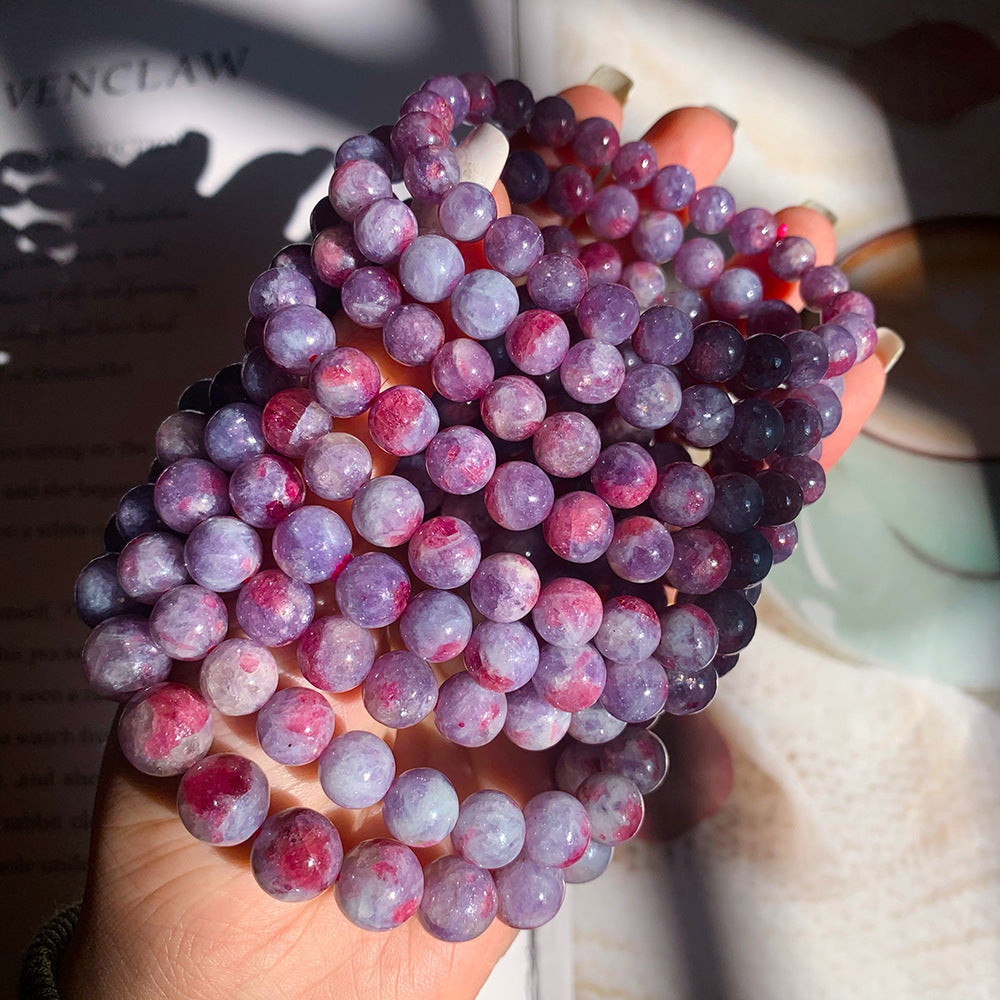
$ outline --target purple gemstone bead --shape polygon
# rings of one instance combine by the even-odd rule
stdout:
[[[155,449],[157,458],[163,465],[168,465],[183,458],[208,458],[204,445],[204,434],[207,418],[203,413],[187,410],[183,410],[171,414],[160,423],[155,435]]]
[[[601,625],[594,639],[597,649],[607,658],[614,661],[633,662],[650,656],[656,648],[660,638],[660,625],[655,610],[645,601],[630,594],[610,598],[605,604]]]
[[[208,461],[194,458],[184,458],[167,467],[158,478],[155,486],[154,497],[157,512],[167,526],[183,533],[188,533],[200,522],[210,517],[228,513],[230,509],[228,490],[228,478],[223,471]]]
[[[362,684],[362,696],[365,706],[372,718],[383,725],[396,729],[409,727],[421,721],[431,712],[437,699],[437,681],[427,661],[406,650],[393,650],[377,658]]]
[[[701,669],[710,663],[718,651],[719,639],[718,629],[708,613],[695,605],[679,603],[669,606],[660,616],[661,638],[656,650],[656,656],[666,668],[690,673]]]
[[[279,671],[274,657],[266,647],[249,639],[234,638],[223,641],[205,657],[198,675],[202,694],[208,703],[223,715],[232,716],[248,715],[259,710],[276,691]]]
[[[352,507],[352,519],[356,530],[363,538],[381,547],[392,548],[407,542],[423,521],[424,505],[420,492],[416,486],[399,476],[381,476],[365,484],[355,495]]]
[[[372,666],[375,656],[375,643],[370,631],[337,614],[316,619],[305,630],[299,638],[296,650],[297,663],[304,678],[315,687],[337,693],[354,689],[364,680]]]
[[[538,465],[550,475],[565,478],[572,478],[588,472],[595,465],[601,450],[600,434],[592,421],[582,414],[572,411],[556,412],[545,419],[533,436],[533,452]]]
[[[231,472],[242,462],[263,454],[267,449],[261,425],[262,409],[250,403],[236,402],[223,407],[208,420],[204,435],[207,454],[215,465],[227,472]]]
[[[586,221],[593,235],[603,240],[617,240],[628,236],[636,226],[640,217],[638,200],[626,187],[618,185],[609,185],[600,189],[590,200],[586,208]]]
[[[543,375],[556,369],[563,361],[570,346],[570,334],[565,322],[556,314],[547,310],[531,309],[516,316],[507,329],[505,335],[505,347],[512,362],[527,375]]]
[[[606,870],[612,859],[614,848],[592,839],[583,855],[572,865],[563,870],[564,878],[567,884],[580,884],[592,881],[601,875]]]
[[[427,446],[425,460],[427,472],[432,482],[447,493],[465,495],[477,492],[483,488],[496,470],[496,453],[488,437],[481,431],[466,425],[451,426],[438,433]]]
[[[778,240],[768,253],[768,263],[773,274],[781,280],[791,282],[796,281],[816,264],[816,252],[810,241],[800,236],[787,236]]]
[[[149,482],[140,484],[126,492],[119,502],[113,521],[122,539],[126,541],[148,532],[164,530],[166,526],[157,513],[155,506],[155,486]]]
[[[750,255],[761,253],[770,249],[776,242],[778,235],[778,223],[772,213],[760,208],[749,208],[736,213],[727,227],[727,234],[734,250],[739,253]]]
[[[315,601],[312,590],[304,583],[294,580],[277,570],[268,570],[251,577],[240,589],[236,604],[236,619],[248,636],[269,647],[285,645],[297,639],[312,621],[315,609]]]
[[[484,932],[492,921],[497,911],[498,899],[494,882],[490,873],[458,857],[449,855],[435,859],[424,871],[425,887],[418,914],[421,924],[433,936],[448,943],[472,940]]]
[[[396,261],[418,235],[418,222],[409,206],[393,197],[386,197],[374,201],[361,210],[354,221],[354,236],[358,247],[366,258],[378,264],[385,264]],[[348,286],[357,274],[367,270],[363,268],[344,283],[345,305]]]
[[[573,794],[585,778],[601,770],[602,766],[601,751],[597,745],[582,743],[573,738],[567,740],[556,761],[554,776],[557,787],[566,792]],[[584,711],[591,712],[592,708]],[[624,722],[621,727],[624,731]]]
[[[547,253],[527,271],[527,289],[532,300],[538,307],[560,314],[572,311],[580,302],[588,287],[587,270],[577,258],[564,253]]]
[[[341,432],[331,432],[313,441],[305,455],[302,465],[302,473],[308,487],[319,496],[328,500],[343,500],[352,498],[371,477],[372,461],[369,451],[361,441],[352,435]]]
[[[438,589],[452,589],[470,581],[479,564],[481,555],[480,542],[474,531],[466,522],[454,517],[440,516],[426,521],[413,535],[409,541],[408,552],[411,569],[415,575],[425,583]]]
[[[211,710],[204,700],[184,685],[172,683],[160,683],[135,694],[126,705],[118,721],[118,740],[125,757],[142,773],[155,776],[180,775],[208,753],[213,739],[213,723]]]
[[[532,563],[522,556],[508,552],[500,552],[483,558],[470,583],[470,595],[473,603],[479,612],[490,621],[504,623],[515,622],[529,613],[536,603],[540,590],[540,582],[538,572]]]
[[[531,90],[519,80],[508,79],[496,83],[496,93],[497,101],[494,117],[497,123],[509,133],[525,126],[532,116],[535,102]]]
[[[428,78],[421,86],[421,90],[430,91],[444,97],[451,109],[454,123],[459,124],[467,120],[471,105],[471,99],[470,92],[461,78],[453,75],[439,75]]]
[[[483,422],[493,435],[506,441],[521,441],[531,437],[540,427],[545,417],[546,405],[545,395],[537,385],[525,376],[509,375],[496,379],[485,391],[480,400],[480,411]]]
[[[332,225],[323,229],[315,236],[312,252],[312,262],[320,280],[325,284],[339,289],[353,272],[364,262],[364,258],[355,241],[352,227],[347,223]]]
[[[516,858],[523,847],[525,832],[524,816],[515,802],[500,790],[486,789],[472,793],[462,802],[456,823],[451,833],[452,844],[459,855],[467,861],[481,868],[496,869],[508,864]]]
[[[336,581],[336,602],[342,614],[363,628],[380,628],[398,620],[407,604],[410,594],[410,581],[405,569],[395,559],[382,552],[370,552],[354,557],[341,572]]]
[[[544,255],[544,241],[540,231],[535,223],[521,215],[510,215],[498,219],[489,226],[483,240],[483,251],[489,265],[509,278],[522,277]]]
[[[460,242],[469,242],[482,239],[489,227],[497,219],[497,206],[491,192],[480,184],[462,181],[455,186],[442,198],[439,206],[438,215],[442,230],[451,238]]]
[[[221,593],[234,591],[259,570],[263,553],[262,544],[258,532],[236,517],[214,517],[200,523],[194,528],[183,547],[183,558],[192,579],[206,589]]]
[[[572,715],[553,706],[540,695],[534,684],[530,683],[507,693],[507,715],[503,730],[508,739],[517,746],[529,750],[544,750],[556,745],[568,731]]]
[[[661,210],[653,210],[642,216],[631,233],[631,243],[638,257],[644,260],[659,264],[665,263],[673,258],[683,243],[683,227],[675,214]]]
[[[614,573],[621,578],[634,583],[652,583],[664,575],[673,558],[673,544],[670,532],[664,524],[652,518],[641,516],[633,516],[621,520],[616,524],[611,542],[607,551],[607,560]]]
[[[368,417],[368,426],[374,442],[384,451],[397,456],[412,455],[424,450],[439,429],[440,419],[432,402],[422,391],[412,386],[396,385],[379,394],[370,407]]]
[[[334,417],[350,417],[358,415],[368,408],[380,389],[381,376],[375,363],[359,349],[351,347],[338,347],[321,355],[314,364],[310,374],[310,389],[317,402]]]
[[[646,310],[661,303],[666,293],[666,278],[661,268],[652,262],[644,261],[635,261],[625,266],[621,274],[621,282],[630,288],[638,301],[641,309]]]
[[[679,591],[691,594],[708,594],[720,587],[731,569],[731,556],[725,541],[713,530],[700,527],[682,528],[673,535],[674,557],[667,574],[668,583]]]
[[[215,593],[195,584],[184,584],[173,588],[158,598],[150,616],[150,634],[158,646],[173,659],[188,661],[200,660],[225,637],[228,627],[228,613],[225,605]]]
[[[602,602],[597,592],[590,584],[575,578],[559,578],[548,583],[542,588],[537,602],[532,611],[532,618],[536,631],[547,643],[564,647],[578,647],[590,642],[600,628],[603,612]]]
[[[847,277],[840,269],[832,265],[822,265],[813,267],[801,275],[799,289],[807,308],[815,312],[819,312],[840,293],[848,291],[850,287]]]
[[[621,389],[615,399],[615,405],[619,413],[630,423],[638,427],[653,429],[664,427],[672,421],[679,411],[681,402],[681,388],[676,376],[667,366],[646,363],[637,366],[627,373]]]
[[[255,880],[267,894],[281,901],[300,901],[314,898],[333,886],[340,869],[343,857],[343,849],[339,834],[333,824],[323,815],[311,809],[294,806],[267,818],[261,828],[251,848],[251,867]]]
[[[150,532],[131,539],[122,550],[118,558],[117,569],[118,580],[125,595],[143,604],[154,604],[161,595],[175,586],[188,582],[189,578],[184,561],[184,543],[174,535],[163,532]]]
[[[441,734],[450,741],[464,747],[480,747],[490,742],[501,732],[506,716],[506,699],[504,693],[485,689],[467,672],[462,670],[450,677],[441,684],[434,712],[435,725]]]
[[[677,164],[665,166],[658,171],[651,181],[650,192],[654,204],[661,210],[678,211],[687,206],[695,192],[696,187],[694,177],[687,168]]]
[[[709,295],[711,305],[716,314],[723,319],[732,320],[745,317],[762,298],[762,283],[757,273],[747,268],[733,267],[723,272],[712,286]]]
[[[431,309],[417,303],[409,303],[393,311],[385,321],[382,332],[383,344],[389,356],[400,363],[411,367],[425,365],[431,361],[445,342],[445,333],[442,321]]]
[[[403,177],[405,185],[414,199],[431,204],[438,204],[447,193],[453,189],[460,179],[460,169],[458,161],[452,150],[438,146],[428,146],[416,150],[412,155],[407,157],[403,167]]]
[[[452,831],[459,813],[459,800],[452,784],[444,774],[433,768],[421,767],[405,771],[397,777],[385,795],[382,805],[382,817],[391,835],[401,842],[411,847],[429,847],[441,842]]]
[[[768,541],[771,546],[773,554],[773,564],[778,564],[786,560],[794,550],[797,545],[798,537],[797,527],[795,522],[779,526],[771,526],[761,525],[758,529]]]
[[[616,182],[631,190],[638,190],[648,185],[657,173],[657,158],[654,148],[642,139],[622,144],[611,162],[611,173]]]
[[[665,746],[658,736],[640,726],[627,726],[623,732],[601,748],[602,769],[622,776],[633,782],[643,795],[648,795],[661,785],[668,771],[668,758]]]
[[[575,794],[589,816],[593,839],[608,846],[616,846],[632,838],[639,831],[644,815],[644,802],[641,794],[633,782],[618,774],[602,772],[585,779]]]
[[[638,506],[648,498],[657,482],[657,473],[655,463],[645,448],[632,442],[624,442],[611,445],[604,449],[591,471],[591,480],[595,493],[612,507],[626,509]]]
[[[855,363],[857,359],[857,344],[854,338],[846,328],[834,322],[820,324],[812,332],[821,338],[827,350],[828,358],[828,366],[825,373],[824,378],[845,374]]]
[[[392,197],[392,183],[386,171],[371,159],[357,159],[343,162],[336,167],[329,184],[329,200],[339,217],[352,223],[360,212],[378,199],[387,199]]]
[[[602,704],[600,702],[572,714],[568,732],[570,737],[582,744],[598,746],[604,744],[615,738],[624,730],[626,723],[610,714]]]
[[[384,931],[400,925],[417,912],[423,894],[424,880],[420,863],[409,847],[389,839],[373,839],[361,842],[345,856],[335,888],[338,903],[345,916],[353,923],[365,930]]]
[[[706,235],[713,235],[723,232],[728,226],[735,214],[735,202],[731,194],[725,189],[719,186],[709,186],[697,190],[692,196],[688,205],[691,223],[698,231]]]
[[[468,673],[482,687],[492,692],[506,692],[521,687],[529,681],[535,672],[539,661],[538,643],[531,631],[523,624],[516,621],[507,623],[484,621],[475,626],[470,639],[464,651],[464,660]]]
[[[579,259],[586,269],[588,280],[588,288],[602,284],[623,283],[635,293],[630,284],[622,279],[623,265],[621,256],[617,249],[610,243],[599,241],[588,244],[580,249]]]
[[[293,374],[302,375],[308,373],[317,356],[335,346],[336,337],[333,325],[327,316],[317,308],[305,305],[296,305],[282,308],[271,314],[265,325],[263,346],[269,358],[281,368]]]
[[[473,629],[471,612],[465,601],[456,594],[446,591],[430,589],[419,593],[409,602],[400,620],[400,632],[403,642],[410,651],[430,663],[441,663],[460,655],[467,645]]]
[[[302,505],[305,494],[305,485],[295,465],[286,458],[273,455],[263,455],[243,463],[234,470],[229,485],[229,496],[234,512],[246,523],[258,528],[273,528],[291,511]]]
[[[121,701],[152,685],[166,680],[171,670],[171,658],[152,638],[148,623],[144,618],[127,614],[107,618],[94,627],[84,646],[82,655],[85,678],[99,696]]]
[[[326,795],[336,804],[345,808],[356,809],[369,807],[381,801],[395,777],[395,762],[392,752],[382,739],[369,731],[353,730],[334,738],[319,758],[319,780]]]
[[[399,261],[399,280],[406,292],[419,302],[434,303],[447,299],[466,271],[461,253],[452,241],[443,236],[432,234],[418,236],[404,251]]]
[[[720,247],[713,241],[704,237],[696,237],[684,243],[677,253],[673,261],[675,277],[689,288],[697,290],[708,288],[714,284],[722,274],[725,266],[725,257]]]
[[[272,552],[279,568],[289,577],[307,584],[317,583],[335,577],[350,558],[353,541],[350,530],[340,516],[328,508],[309,505],[293,511],[276,526],[272,539]]]
[[[447,399],[458,402],[469,402],[479,398],[492,383],[494,376],[494,366],[492,358],[486,348],[477,342],[467,338],[458,338],[445,343],[435,356],[431,366],[431,377],[437,391]]]
[[[575,491],[556,498],[551,512],[542,524],[546,542],[555,554],[573,563],[587,563],[595,561],[606,551],[611,541],[614,525],[613,515],[607,504],[597,496],[588,492]]]
[[[455,286],[450,299],[451,316],[457,326],[470,337],[479,341],[490,340],[503,335],[507,327],[519,312],[519,300],[517,290],[509,278],[493,270],[481,269],[466,274]]]
[[[709,666],[699,671],[693,672],[668,670],[667,675],[669,688],[667,700],[664,707],[666,712],[676,716],[696,714],[706,708],[713,698],[717,689],[718,677],[714,666]]]
[[[522,856],[494,873],[499,902],[498,915],[503,922],[512,928],[529,929],[538,927],[554,918],[561,905],[566,891],[562,871],[542,865]]]
[[[382,327],[392,312],[400,306],[402,300],[400,286],[395,277],[382,267],[360,267],[345,280],[341,291],[342,307],[349,318],[361,327],[370,328]]]
[[[587,291],[577,307],[577,321],[585,337],[609,344],[619,344],[629,339],[636,328],[640,317],[639,306],[632,292],[622,284],[598,285]]]
[[[612,662],[607,665],[607,678],[601,700],[603,706],[610,714],[626,723],[645,723],[654,718],[664,707],[669,687],[666,673],[660,662],[652,657],[634,662]]]
[[[307,389],[290,389],[279,392],[265,404],[262,415],[262,432],[266,441],[274,450],[287,457],[302,458],[312,443],[331,430],[331,415],[314,400]]]
[[[531,462],[515,461],[499,466],[484,489],[485,506],[491,518],[502,527],[517,532],[538,526],[550,512],[554,501],[554,489],[546,473]]]
[[[117,568],[119,556],[113,553],[107,553],[88,562],[78,575],[74,587],[74,600],[78,615],[85,624],[92,627],[113,616],[138,611],[140,605],[126,594],[119,581]]]
[[[524,856],[540,864],[559,869],[567,867],[581,857],[590,841],[590,822],[586,810],[574,796],[559,790],[552,790],[537,794],[526,803],[524,810],[526,828]]]
[[[233,846],[249,839],[260,827],[266,818],[270,799],[269,785],[263,771],[252,761],[234,753],[221,753],[204,758],[186,771],[181,780],[177,795],[178,812],[185,827],[195,838],[216,846]]]
[[[316,297],[312,283],[308,278],[289,268],[272,268],[259,275],[253,282],[249,291],[248,302],[251,315],[256,318],[265,319],[278,309],[291,305],[303,304],[311,306],[316,306]]]
[[[687,356],[693,343],[693,328],[690,318],[678,309],[671,306],[656,306],[643,313],[632,336],[632,347],[643,361],[664,366],[678,364]]]
[[[429,90],[421,90],[412,93],[406,98],[400,108],[399,117],[415,111],[422,111],[431,113],[438,117],[450,132],[458,122],[454,119],[450,103],[441,95]]]
[[[321,693],[304,687],[289,687],[276,692],[259,711],[256,721],[257,738],[263,751],[275,761],[289,765],[301,765],[317,760],[330,742],[334,733],[335,720],[334,711]]]
[[[535,689],[548,703],[565,712],[572,713],[593,705],[599,698],[603,690],[606,672],[604,659],[590,643],[571,647],[545,644],[540,653],[538,667],[532,678]]]

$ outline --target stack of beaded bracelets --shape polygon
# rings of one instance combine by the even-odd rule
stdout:
[[[647,728],[660,714],[700,712],[753,635],[759,582],[796,547],[796,514],[823,493],[822,441],[839,423],[843,373],[876,349],[872,303],[762,208],[737,211],[728,190],[696,185],[683,165],[660,165],[646,141],[621,143],[614,125],[600,117],[578,121],[564,98],[535,99],[522,83],[474,74],[434,77],[404,100],[397,123],[342,143],[327,198],[315,207],[312,242],[287,246],[251,284],[244,361],[190,387],[158,431],[152,479],[125,494],[106,534],[107,552],[84,567],[75,587],[79,614],[93,629],[84,649],[85,675],[100,694],[126,703],[117,732],[126,758],[147,775],[181,775],[177,807],[192,835],[217,846],[253,840],[252,869],[263,890],[282,900],[309,899],[333,885],[344,915],[366,929],[387,930],[413,915],[444,941],[469,940],[498,918],[514,927],[538,927],[558,911],[566,883],[594,879],[641,824],[644,799],[668,769],[664,746]],[[447,776],[430,767],[397,773],[391,749],[379,735],[359,730],[338,734],[327,693],[357,690],[373,720],[394,730],[432,719],[441,736],[469,749],[503,738],[529,751],[556,748],[554,787],[519,805],[502,791],[485,789],[460,800]],[[212,755],[213,711],[256,716],[261,750],[291,767],[318,760],[322,790],[341,809],[380,808],[388,836],[362,842],[345,855],[334,823],[314,809],[294,808],[269,816],[269,785],[259,765],[234,752]],[[509,136],[502,185],[519,211],[500,217],[491,189],[469,178],[477,151]],[[815,324],[763,290],[775,281],[796,283]],[[301,679],[281,688],[273,649],[293,645]],[[170,679],[173,661],[200,662],[200,693]],[[422,867],[414,851],[449,839],[453,851]],[[547,211],[566,224],[537,226]]]

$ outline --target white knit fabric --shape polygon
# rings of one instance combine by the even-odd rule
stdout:
[[[596,882],[576,888],[573,896],[575,995],[579,1000],[731,1000],[863,1000],[973,1000],[1000,997],[1000,715],[973,697],[937,683],[844,663],[762,624],[753,644],[723,684],[711,712],[733,750],[736,789],[720,814],[674,844],[636,843],[620,849],[611,868]]]

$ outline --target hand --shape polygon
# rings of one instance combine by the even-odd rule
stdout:
[[[214,849],[192,838],[176,817],[176,781],[147,778],[127,765],[113,737],[105,756],[95,810],[90,868],[80,925],[60,976],[66,998],[213,998],[235,994],[246,1000],[310,997],[343,1000],[471,1000],[517,933],[496,920],[476,942],[450,946],[431,937],[415,919],[385,934],[362,931],[342,917],[331,894],[300,905],[277,902],[260,891],[249,872],[249,845]],[[338,718],[337,732],[364,728],[379,733],[395,750],[398,771],[425,764],[446,770],[461,798],[481,787],[499,787],[521,801],[550,785],[551,755],[523,752],[502,738],[474,752],[446,744],[429,721],[394,734],[371,721],[356,692],[328,696]],[[732,784],[731,764],[725,743],[705,716],[668,720],[665,736],[673,761],[671,774],[651,809],[654,830],[673,836],[719,808]],[[218,717],[213,752],[236,751],[260,764],[272,785],[272,812],[297,804],[321,811],[335,821],[347,851],[360,840],[384,834],[377,807],[353,813],[334,808],[318,786],[315,765],[288,769],[264,757],[256,742],[251,719]],[[685,163],[701,186],[712,183],[732,153],[732,131],[726,119],[710,109],[684,108],[665,116],[647,134],[662,164]],[[881,366],[867,363],[848,376],[844,423],[856,431],[881,392]],[[809,237],[817,249],[820,263],[832,262],[834,247],[831,225],[820,212],[795,207],[778,214],[792,233]],[[621,105],[606,92],[584,85],[565,92],[580,120],[597,114],[621,126]],[[277,651],[286,684],[303,683],[288,647]],[[837,452],[827,446],[825,466]],[[784,292],[793,301],[797,291],[790,285]],[[436,852],[422,851],[421,860],[428,861]]]

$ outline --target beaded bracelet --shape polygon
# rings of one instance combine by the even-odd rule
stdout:
[[[87,679],[100,694],[126,703],[117,732],[125,756],[144,774],[179,775],[178,813],[192,835],[216,846],[252,841],[251,865],[260,887],[279,900],[306,900],[333,886],[343,914],[360,927],[384,931],[416,914],[429,932],[447,941],[471,940],[497,916],[512,927],[537,927],[557,912],[567,883],[594,879],[641,824],[644,798],[667,773],[667,752],[649,727],[663,711],[683,716],[704,709],[754,633],[760,581],[796,547],[795,516],[823,493],[822,441],[839,423],[843,373],[875,351],[872,303],[763,208],[743,209],[722,186],[703,187],[679,164],[659,166],[648,142],[626,142],[603,117],[579,121],[561,96],[535,101],[525,84],[473,74],[433,77],[403,102],[397,123],[342,143],[328,192],[312,213],[313,240],[283,248],[250,288],[244,360],[188,388],[158,431],[152,479],[125,494],[106,533],[107,552],[84,567],[75,586],[79,614],[93,629],[82,654]],[[471,749],[502,737],[529,751],[558,747],[553,788],[519,805],[500,790],[479,790],[461,802],[447,776],[427,766],[399,774],[387,742],[365,730],[334,735],[335,715],[324,693],[358,690],[368,712],[380,725],[403,729],[431,716],[442,737]],[[323,792],[344,810],[380,806],[388,837],[364,841],[345,855],[335,825],[316,810],[295,807],[269,816],[269,783],[258,765],[236,753],[211,754],[214,710],[228,716],[255,714],[260,748],[288,766],[317,761]],[[504,148],[503,186],[518,212],[499,217],[491,178],[472,179],[479,151]],[[272,648],[293,644],[304,685],[282,688]],[[764,289],[794,281],[818,325]],[[200,662],[200,692],[170,680],[173,662]],[[414,851],[449,839],[453,851],[422,868]],[[402,649],[385,649],[372,631],[396,624]],[[333,591],[337,612],[316,614],[316,588]],[[394,363],[413,376],[387,388],[383,368]],[[373,475],[373,456],[397,459],[393,473]],[[547,209],[566,223],[539,227],[530,217]],[[328,506],[350,500],[350,522]]]

